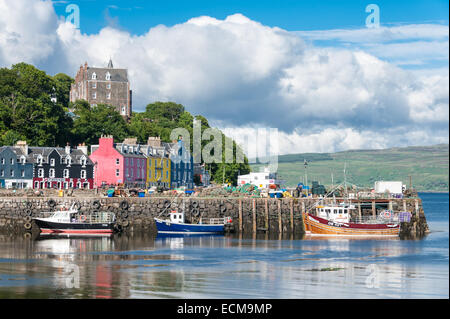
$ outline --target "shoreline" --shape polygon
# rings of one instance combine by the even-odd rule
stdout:
[[[447,194],[450,192],[448,191],[416,191],[419,193],[436,193],[443,194]]]

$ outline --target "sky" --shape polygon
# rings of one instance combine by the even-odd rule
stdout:
[[[115,67],[127,68],[133,92],[133,111],[143,111],[148,103],[156,101],[172,101],[183,104],[189,112],[206,116],[211,125],[218,127],[233,138],[253,137],[251,144],[263,152],[270,148],[259,133],[270,128],[279,154],[307,152],[332,152],[353,149],[367,149],[448,143],[449,106],[448,71],[449,34],[448,27],[449,1],[237,1],[233,0],[187,1],[85,1],[0,0],[0,67],[7,67],[22,61],[33,64],[51,74],[61,72],[74,76],[80,65],[86,61],[92,66],[105,66],[111,56]],[[374,25],[375,20],[365,21],[375,13],[365,8],[370,4],[376,4],[379,10],[379,25]],[[79,19],[73,18],[73,4],[79,12]]]

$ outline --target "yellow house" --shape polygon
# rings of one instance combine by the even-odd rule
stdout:
[[[147,156],[147,187],[156,186],[160,185],[167,188],[170,188],[171,167],[169,158],[152,156]]]

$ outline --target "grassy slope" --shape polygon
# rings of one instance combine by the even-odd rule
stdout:
[[[449,144],[443,144],[431,146],[417,147],[395,148],[380,150],[358,150],[324,154],[297,154],[283,155],[279,157],[278,171],[281,177],[287,181],[288,186],[294,186],[299,182],[303,182],[305,178],[305,171],[303,163],[304,158],[309,159],[308,169],[308,185],[314,180],[326,185],[331,185],[331,173],[334,177],[334,184],[342,183],[344,176],[343,171],[345,162],[347,169],[347,181],[358,186],[373,187],[376,180],[400,180],[409,187],[409,175],[411,175],[413,187],[420,191],[448,191],[449,175]],[[258,171],[259,164],[254,164],[251,171]]]

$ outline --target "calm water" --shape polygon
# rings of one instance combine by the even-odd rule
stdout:
[[[227,236],[177,237],[156,238],[152,235],[131,237],[115,235],[111,237],[91,238],[63,238],[41,237],[35,240],[22,238],[12,238],[0,235],[0,298],[449,298],[449,194],[420,194],[431,232],[427,237],[421,240],[409,240],[389,239],[377,240],[320,238],[297,240],[242,239]]]

